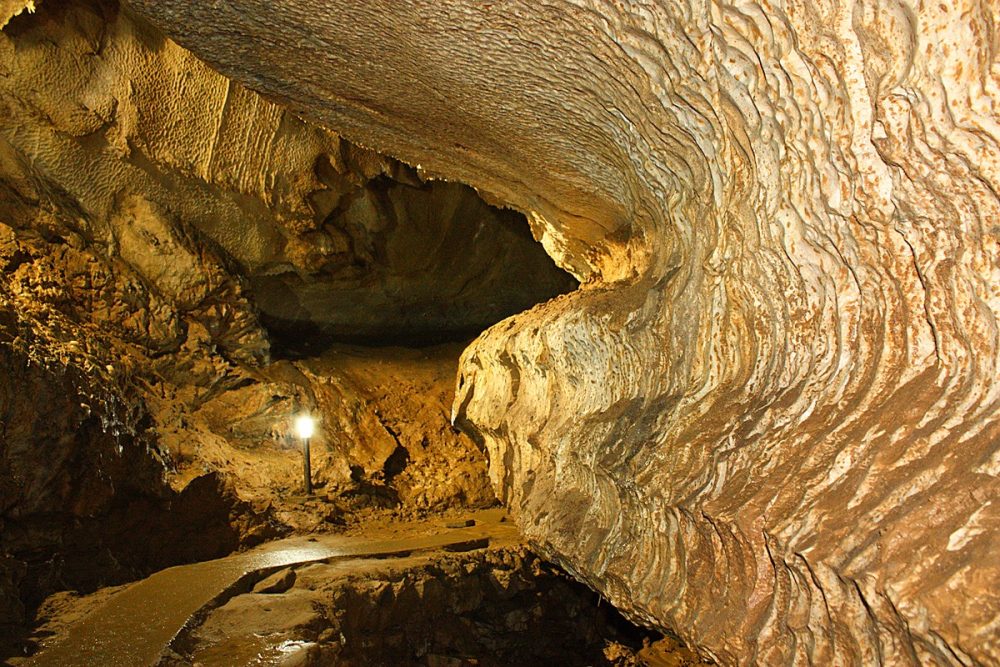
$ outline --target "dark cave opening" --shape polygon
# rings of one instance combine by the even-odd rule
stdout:
[[[523,214],[489,205],[471,188],[460,184],[418,180],[412,171],[401,165],[395,179],[382,174],[342,197],[309,237],[315,252],[299,262],[267,265],[249,275],[252,292],[271,341],[273,359],[295,359],[317,355],[334,344],[417,347],[469,341],[494,323],[578,287],[578,281],[557,266],[533,237]]]

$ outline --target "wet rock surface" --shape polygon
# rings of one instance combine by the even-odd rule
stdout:
[[[669,640],[631,626],[608,604],[601,605],[597,595],[518,546],[453,554],[426,554],[376,560],[307,565],[296,569],[295,587],[262,600],[260,592],[238,594],[205,615],[204,620],[173,642],[173,656],[163,660],[162,665],[202,664],[206,667],[238,664],[490,666],[545,664],[576,665],[701,665],[700,658]],[[665,656],[659,664],[636,655],[650,656],[659,648]]]
[[[255,592],[234,596],[174,645],[187,647],[181,660],[166,660],[163,665],[201,664],[205,667],[249,663],[254,657],[262,664],[283,664],[298,655],[302,665],[529,665],[533,664],[592,665],[639,664],[634,654],[657,636],[636,630],[609,605],[600,606],[597,595],[518,548],[441,557],[416,556],[379,562],[305,566],[297,571],[296,587],[264,601]],[[609,659],[604,653],[610,644],[618,644],[617,659]],[[681,664],[700,664],[694,653],[682,653],[689,662]]]
[[[134,584],[85,596],[56,594],[43,603],[44,623],[36,632],[42,651],[28,660],[12,659],[14,665],[169,665],[412,664],[416,665],[584,664],[687,666],[701,661],[672,638],[633,627],[599,597],[526,550],[515,527],[501,510],[486,510],[445,519],[373,522],[353,534],[287,538],[216,560],[169,568]]]

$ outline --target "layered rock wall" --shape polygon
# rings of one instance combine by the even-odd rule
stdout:
[[[1000,233],[1000,129],[996,114],[1000,15],[994,2],[911,3],[894,1],[621,3],[601,0],[489,3],[454,0],[187,3],[179,0],[130,0],[130,5],[220,70],[300,112],[434,174],[464,181],[527,213],[549,253],[584,282],[583,288],[490,329],[463,356],[456,416],[474,425],[489,447],[493,481],[532,541],[639,619],[667,625],[724,662],[771,664],[998,662],[998,552]]]
[[[163,298],[148,308],[151,318],[162,317],[144,337],[162,353],[177,350],[186,314],[228,301],[228,311],[201,318],[220,349],[265,361],[268,349],[254,310],[282,330],[368,340],[466,336],[551,294],[576,287],[531,239],[520,215],[490,207],[465,185],[424,182],[419,171],[342,140],[338,135],[306,122],[212,70],[156,30],[121,12],[114,2],[81,2],[41,7],[39,13],[15,16],[0,38],[0,109],[9,120],[0,131],[0,220],[16,229],[46,230],[114,258]],[[240,279],[254,292],[253,307],[248,308]],[[517,280],[512,267],[520,267],[531,279]]]

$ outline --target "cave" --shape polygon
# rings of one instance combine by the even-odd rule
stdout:
[[[816,2],[390,1],[0,0],[0,657],[12,664],[290,664],[963,665],[1000,663],[1000,124],[1000,9],[995,3],[874,0]]]

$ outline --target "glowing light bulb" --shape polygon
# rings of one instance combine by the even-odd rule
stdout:
[[[301,415],[295,419],[295,431],[299,438],[306,439],[311,438],[314,433],[315,423],[312,417],[308,415]]]

